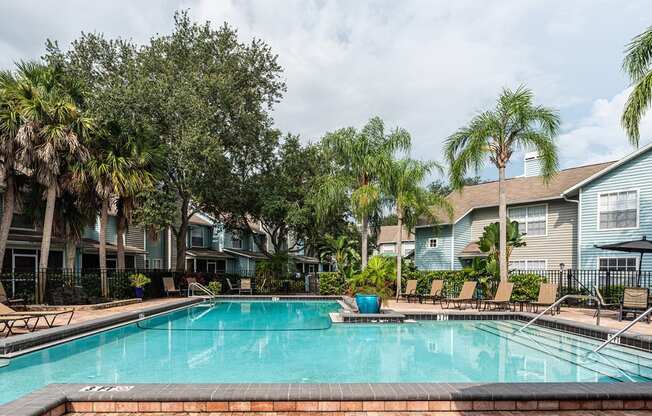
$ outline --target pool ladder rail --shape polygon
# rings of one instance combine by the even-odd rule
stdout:
[[[189,284],[187,292],[188,297],[200,297],[204,298],[213,299],[217,296],[205,286],[197,282],[193,282]],[[196,295],[195,293],[196,289],[203,293],[202,295]]]
[[[569,294],[562,297],[549,306],[515,332],[520,333],[542,317],[549,311],[553,309],[568,299],[589,299],[597,301],[596,325],[600,326],[600,320],[601,304],[600,299],[592,295],[577,295]]]
[[[610,336],[600,345],[591,352],[594,353],[598,353],[605,347],[609,344],[618,340],[621,335],[627,331],[636,324],[636,323],[645,318],[652,312],[652,307],[641,314],[626,326],[617,332]]]

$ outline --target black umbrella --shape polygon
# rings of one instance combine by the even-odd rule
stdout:
[[[602,245],[595,245],[595,247],[600,249],[617,251],[635,253],[639,253],[640,257],[638,267],[638,280],[637,285],[641,284],[640,283],[641,271],[643,256],[646,253],[652,253],[652,241],[646,239],[646,236],[644,236],[639,240],[628,241],[617,243]]]

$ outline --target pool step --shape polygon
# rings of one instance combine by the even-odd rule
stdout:
[[[617,360],[630,368],[640,368],[633,371],[646,377],[652,377],[652,355],[648,353],[634,349],[612,344],[600,352],[599,356],[608,360]],[[603,343],[601,341],[572,334],[556,331],[548,328],[536,326],[525,328],[520,334],[529,334],[544,339],[551,340],[556,345],[560,343],[571,348],[576,348],[580,350],[579,354],[584,355],[590,354],[594,348]],[[490,324],[507,331],[511,331],[514,335],[518,335],[517,331],[522,325],[503,322],[497,322]]]
[[[562,360],[609,377],[615,380],[622,381],[650,381],[650,379],[644,376],[630,372],[612,364],[601,362],[591,358],[586,358],[560,348],[547,345],[530,337],[524,336],[513,337],[511,332],[502,330],[486,323],[478,324],[479,329],[510,340],[510,341],[553,356]]]

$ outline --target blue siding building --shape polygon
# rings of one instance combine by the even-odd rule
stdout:
[[[638,267],[639,255],[599,249],[594,246],[640,239],[644,236],[652,239],[652,145],[648,145],[600,171],[564,192],[565,196],[577,199],[579,208],[578,258],[580,268],[586,269],[619,270],[634,270]],[[642,270],[652,270],[652,256],[643,256]]]

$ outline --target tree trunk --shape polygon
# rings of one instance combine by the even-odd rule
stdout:
[[[106,232],[108,223],[109,197],[102,199],[100,218],[99,243],[99,262],[101,286],[101,296],[107,298],[108,294],[107,263],[106,258]]]
[[[368,217],[364,216],[362,220],[362,227],[361,231],[362,235],[361,246],[361,269],[365,269],[367,265],[368,259],[368,232],[369,224]]]
[[[505,182],[505,166],[499,168],[499,257],[500,281],[507,281],[508,277],[507,250],[507,210]]]
[[[398,232],[398,239],[396,243],[397,253],[397,269],[396,267],[397,275],[397,289],[396,296],[397,302],[399,298],[401,293],[402,277],[402,234],[403,220],[401,212],[399,206],[397,218]]]
[[[56,182],[48,187],[47,191],[45,215],[44,214],[42,240],[40,252],[39,267],[38,273],[39,277],[39,289],[37,299],[38,303],[43,303],[45,299],[45,292],[47,280],[47,272],[49,256],[51,238],[53,223],[54,211],[56,200]]]
[[[187,246],[186,242],[187,238],[188,223],[189,217],[188,219],[189,201],[183,199],[181,209],[181,222],[176,233],[176,246],[177,252],[176,267],[176,271],[180,272],[184,272],[186,268],[186,250]]]
[[[66,256],[65,263],[65,268],[73,272],[75,268],[76,252],[76,243],[74,239],[67,235],[65,245]]]
[[[125,247],[124,240],[125,242],[126,224],[126,217],[119,214],[117,220],[117,266],[118,270],[125,270]]]
[[[9,173],[7,173],[6,180],[6,187],[2,217],[0,224],[0,271],[3,267],[4,256],[6,249],[7,242],[15,207],[15,178]]]

